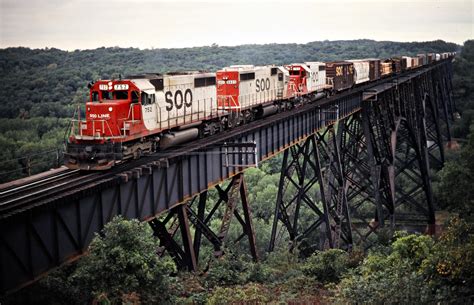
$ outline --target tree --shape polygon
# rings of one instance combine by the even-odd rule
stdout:
[[[158,245],[147,223],[142,223],[137,220],[125,220],[120,215],[104,226],[101,236],[97,234],[89,246],[89,254],[80,260],[78,267],[73,276],[73,280],[84,290],[90,292],[92,298],[108,299],[113,303],[119,303],[123,299],[138,298],[145,303],[157,303],[161,304],[169,301],[171,297],[169,289],[170,279],[168,275],[175,271],[173,262],[160,259],[156,253]]]
[[[462,148],[457,160],[447,161],[443,169],[438,174],[439,181],[435,188],[439,206],[444,209],[459,213],[466,218],[471,217],[474,211],[474,188],[472,187],[474,184],[474,123],[471,127],[471,131],[469,136],[467,145]]]
[[[392,252],[387,255],[383,253],[372,253],[368,255],[360,266],[350,272],[342,280],[338,288],[340,296],[344,303],[355,304],[424,304],[433,300],[432,293],[425,281],[423,275],[418,272],[422,261],[429,255],[432,248],[433,242],[430,237],[417,235],[409,235],[398,238],[392,245]]]
[[[421,271],[424,275],[427,283],[432,290],[436,292],[436,302],[451,302],[457,304],[465,304],[472,303],[474,296],[474,229],[473,225],[459,218],[451,219],[447,228],[434,246],[430,254],[423,262],[421,266]]]

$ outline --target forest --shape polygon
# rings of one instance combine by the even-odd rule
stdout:
[[[68,132],[68,122],[77,108],[85,103],[88,93],[87,84],[92,81],[146,72],[164,72],[190,70],[205,70],[214,71],[223,67],[235,64],[250,64],[257,65],[312,61],[324,61],[361,58],[385,58],[398,55],[413,55],[432,52],[438,53],[451,51],[459,49],[459,45],[440,41],[403,43],[399,42],[364,40],[350,41],[318,41],[305,44],[282,44],[246,45],[231,47],[212,46],[175,49],[102,48],[91,50],[76,50],[70,52],[52,48],[48,49],[10,48],[0,50],[0,80],[2,84],[0,98],[0,143],[4,149],[0,153],[0,183],[46,170],[61,162],[58,157],[58,150],[62,151],[65,138]]]
[[[459,46],[440,41],[421,43],[401,43],[360,40],[355,41],[316,42],[303,45],[254,45],[234,47],[209,47],[171,50],[103,49],[69,52],[54,50],[5,49],[0,51],[0,60],[10,79],[3,72],[2,77],[11,84],[20,76],[43,77],[43,86],[64,86],[63,95],[56,96],[54,101],[45,102],[41,93],[54,95],[33,85],[32,89],[25,88],[24,103],[12,103],[4,110],[0,125],[0,141],[6,148],[1,153],[16,159],[41,150],[55,149],[60,146],[72,104],[82,102],[85,97],[84,84],[89,80],[148,70],[152,66],[154,71],[193,69],[213,69],[233,63],[277,63],[307,60],[325,60],[338,58],[387,57],[392,55],[459,50],[454,63],[453,93],[459,117],[453,124],[453,135],[461,148],[447,151],[447,161],[441,171],[431,173],[437,210],[447,214],[441,234],[434,236],[398,231],[380,233],[371,249],[356,247],[349,252],[337,249],[307,253],[298,247],[289,252],[288,238],[284,236],[274,252],[266,252],[270,237],[281,163],[281,154],[262,163],[259,167],[246,170],[245,174],[260,260],[254,263],[249,256],[248,243],[229,244],[221,258],[212,259],[212,245],[204,243],[201,251],[200,272],[194,273],[178,271],[169,256],[158,257],[156,253],[159,243],[148,224],[116,217],[94,239],[84,257],[54,271],[36,283],[0,300],[2,304],[285,304],[473,304],[474,297],[474,39]],[[58,106],[65,113],[39,112],[34,109],[43,109],[43,102]],[[240,234],[238,223],[232,222],[229,240],[236,239]],[[211,224],[216,231],[220,223]],[[47,162],[56,162],[52,156]],[[49,77],[56,79],[54,85]]]

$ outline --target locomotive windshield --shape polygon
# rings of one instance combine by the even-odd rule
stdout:
[[[128,98],[128,91],[101,91],[102,96],[102,100],[127,100]]]
[[[113,91],[102,90],[98,91],[93,91],[91,95],[92,99],[92,102],[98,102],[112,100],[128,100],[129,98],[129,92],[127,91]]]

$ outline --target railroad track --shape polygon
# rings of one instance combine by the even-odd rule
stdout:
[[[60,183],[69,179],[76,177],[80,175],[79,170],[66,170],[66,171],[55,173],[42,179],[36,180],[22,184],[18,186],[12,186],[5,189],[0,190],[0,206],[2,206],[9,203],[11,200],[20,196],[24,196],[30,193],[49,187],[50,184]]]

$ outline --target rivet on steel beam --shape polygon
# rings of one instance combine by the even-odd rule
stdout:
[[[139,168],[134,168],[132,171],[132,177],[135,179],[141,178],[140,177],[142,174],[142,170]]]
[[[144,175],[148,175],[152,174],[153,170],[152,172],[152,167],[147,165],[141,167],[142,169],[142,174]]]
[[[161,168],[161,166],[160,161],[155,161],[151,163],[151,166],[154,168]]]
[[[167,168],[169,167],[169,163],[168,159],[164,158],[160,159],[159,160],[161,169],[162,168]]]
[[[129,174],[127,172],[121,173],[116,176],[120,177],[122,183],[125,183],[129,181]]]

